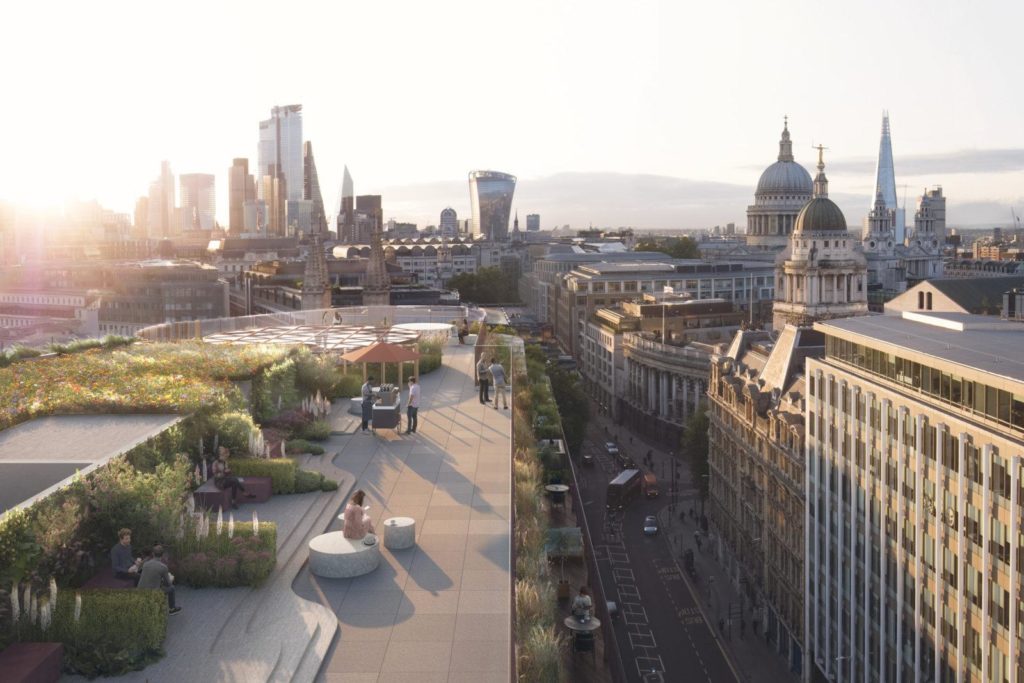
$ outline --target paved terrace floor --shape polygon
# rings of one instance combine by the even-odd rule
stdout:
[[[480,405],[474,383],[472,346],[447,345],[442,369],[423,377],[419,427],[416,435],[401,436],[390,430],[371,434],[354,433],[346,441],[334,464],[350,472],[356,488],[365,489],[378,532],[388,516],[411,516],[417,520],[417,547],[395,552],[382,548],[382,564],[374,573],[352,579],[313,578],[305,568],[294,584],[297,594],[325,603],[337,615],[338,633],[316,679],[328,683],[383,683],[388,681],[504,683],[509,680],[510,522],[510,411]],[[336,519],[331,530],[341,528]]]
[[[326,456],[305,456],[302,467],[321,471],[340,482],[338,492],[275,496],[267,503],[242,505],[235,518],[248,521],[253,513],[278,525],[278,566],[260,588],[176,590],[182,613],[169,619],[164,658],[154,665],[115,680],[134,683],[295,681],[357,682],[508,681],[510,573],[510,413],[479,405],[472,377],[472,347],[452,343],[445,348],[443,367],[423,377],[419,433],[405,437],[390,430],[375,434],[358,434],[358,418],[347,413],[348,400],[339,401],[332,412],[333,435],[325,444]],[[382,566],[367,576],[344,580],[315,578],[305,569],[308,541],[315,535],[341,527],[335,519],[354,488],[365,489],[377,527],[389,516],[413,516],[417,522],[417,547],[393,553],[382,546]],[[85,682],[84,678],[64,675],[63,681]]]

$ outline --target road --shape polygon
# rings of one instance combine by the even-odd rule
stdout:
[[[605,512],[605,492],[608,481],[619,471],[618,465],[604,452],[602,422],[593,419],[588,439],[584,442],[583,453],[594,455],[595,465],[579,467],[581,493],[608,599],[618,602],[621,616],[613,622],[628,680],[649,683],[665,681],[693,681],[703,683],[729,683],[740,680],[719,644],[693,591],[700,589],[684,576],[665,535],[645,536],[642,529],[644,516],[654,514],[667,519],[670,499],[667,489],[653,501],[641,498],[631,504],[622,516],[608,518]],[[621,446],[639,463],[644,453],[630,451],[628,443]],[[696,491],[683,488],[680,492],[682,498],[696,497]],[[681,478],[684,486],[689,473],[684,473]],[[679,505],[689,508],[688,502]]]

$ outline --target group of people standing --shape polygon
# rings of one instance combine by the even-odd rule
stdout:
[[[479,383],[479,399],[481,404],[486,404],[491,402],[489,391],[492,381],[495,390],[494,409],[497,410],[499,402],[503,404],[504,409],[508,410],[508,404],[506,392],[507,386],[507,377],[503,366],[492,356],[488,362],[482,355],[477,364],[477,375]]]
[[[408,379],[408,397],[406,405],[407,415],[407,425],[406,434],[416,433],[418,426],[418,410],[420,406],[421,389],[417,377],[413,376]],[[373,385],[374,376],[369,375],[361,388],[361,431],[366,433],[372,420],[373,406],[375,401]]]

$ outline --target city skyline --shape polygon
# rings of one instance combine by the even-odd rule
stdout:
[[[30,206],[61,206],[66,198],[94,199],[119,212],[130,212],[165,158],[177,173],[215,173],[219,223],[228,225],[227,170],[235,157],[257,167],[257,125],[274,105],[303,104],[303,139],[315,142],[325,205],[335,206],[345,164],[351,169],[359,194],[383,194],[386,217],[432,225],[445,205],[470,215],[464,175],[474,168],[502,168],[521,179],[514,208],[543,215],[545,228],[566,223],[630,224],[642,228],[699,228],[711,223],[741,222],[751,187],[772,153],[783,115],[789,114],[797,162],[812,164],[811,143],[828,145],[833,193],[842,209],[866,215],[872,199],[879,118],[884,109],[891,114],[897,193],[910,205],[923,188],[941,183],[950,199],[950,223],[1010,223],[1009,206],[1023,208],[1024,134],[1014,120],[1012,26],[1018,25],[1024,10],[1008,3],[971,7],[917,3],[890,7],[873,3],[845,12],[800,2],[783,12],[755,3],[690,11],[650,1],[623,17],[612,3],[522,3],[493,33],[473,29],[495,17],[471,4],[407,5],[392,17],[373,7],[320,8],[312,5],[273,20],[296,31],[277,30],[285,48],[301,40],[308,50],[286,50],[265,68],[236,72],[204,51],[179,55],[174,37],[187,28],[199,42],[220,44],[222,54],[244,54],[251,36],[269,27],[270,18],[255,10],[243,15],[244,31],[232,27],[242,5],[218,7],[200,27],[188,21],[191,3],[184,3],[158,35],[136,30],[147,10],[115,4],[103,13],[61,2],[13,9],[11,18],[26,28],[0,49],[10,64],[20,54],[34,54],[40,37],[64,47],[40,55],[37,64],[10,73],[10,100],[33,104],[6,110],[7,124],[17,131],[0,175],[0,198]],[[347,87],[336,93],[318,83],[317,70],[297,67],[336,58],[328,32],[340,21],[371,26],[388,20],[390,52],[347,73]],[[627,186],[611,207],[603,187],[568,200],[545,198],[555,180],[618,174]],[[820,31],[841,21],[849,35],[858,35],[857,51],[813,46]],[[166,98],[167,77],[181,69],[200,74],[189,97]],[[429,104],[441,94],[489,110],[486,117]],[[442,24],[460,40],[428,42],[421,29]],[[345,47],[352,55],[373,50],[371,36],[355,35]],[[884,12],[888,25],[913,28],[896,41],[875,26]],[[788,68],[766,78],[758,68],[766,54]],[[61,7],[67,20],[56,26],[44,20],[54,6]],[[428,189],[450,183],[458,192],[424,196]],[[146,55],[145,66],[126,65],[123,54]],[[714,69],[692,69],[707,54],[714,55]],[[93,103],[102,97],[105,106],[68,109],[68,102]],[[661,187],[630,191],[628,187],[648,180]],[[373,106],[351,107],[352,92]],[[729,32],[699,30],[701,26],[729,27]],[[38,154],[40,139],[52,154]],[[54,169],[53,151],[63,159]],[[832,97],[843,90],[858,96]]]

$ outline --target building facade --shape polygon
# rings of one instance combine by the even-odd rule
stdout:
[[[192,173],[179,175],[181,212],[183,219],[182,231],[192,231],[196,230],[209,231],[214,229],[216,216],[215,185],[215,176],[211,174]]]
[[[820,322],[814,328],[825,336],[825,356],[807,361],[806,488],[806,653],[821,676],[839,681],[1015,682],[1021,680],[1021,471],[1024,448],[1024,376],[1019,361],[1024,342],[1024,328],[1015,323],[962,314],[904,312],[901,316],[882,316]]]
[[[526,217],[526,230],[529,232],[535,232],[540,231],[540,214],[528,214]]]
[[[255,179],[249,172],[248,158],[235,158],[229,170],[229,231],[232,236],[238,236],[247,231],[245,216],[246,203],[256,201],[256,192]]]
[[[488,240],[500,242],[508,239],[511,214],[511,206],[516,184],[516,177],[502,172],[478,170],[470,172],[469,179],[473,236],[482,236]]]
[[[441,211],[438,229],[440,236],[447,238],[452,239],[458,236],[458,220],[456,211],[452,207],[448,207]]]

